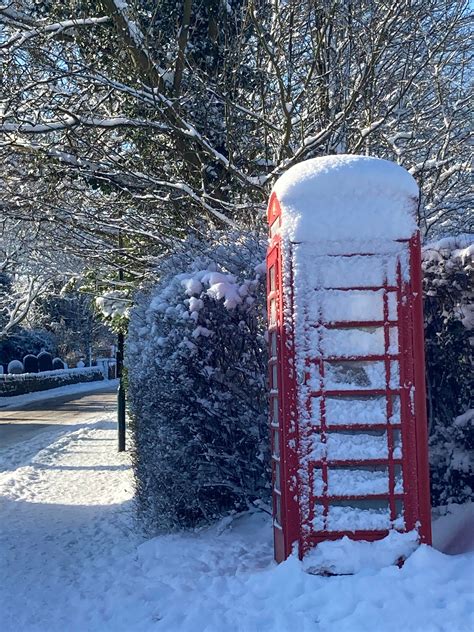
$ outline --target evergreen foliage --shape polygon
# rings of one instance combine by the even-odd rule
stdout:
[[[53,370],[60,370],[65,369],[65,365],[64,361],[60,358],[57,357],[53,359]]]
[[[8,363],[7,372],[9,374],[21,374],[24,372],[24,368],[22,362],[18,360],[13,360]]]
[[[5,369],[10,361],[20,359],[29,354],[36,355],[44,348],[49,351],[56,352],[56,340],[52,333],[42,329],[28,329],[17,326],[13,332],[7,337],[0,340],[0,364],[4,365]]]
[[[474,320],[474,287],[472,251],[472,240],[467,235],[452,239],[446,239],[426,247],[424,251],[424,294],[428,405],[429,416],[432,501],[434,505],[452,502],[464,502],[472,497],[474,465],[473,453],[474,445],[474,415],[468,410],[473,400],[472,361],[472,347]]]
[[[38,373],[39,369],[38,357],[32,354],[28,354],[23,358],[23,362],[25,373]]]
[[[73,362],[79,356],[88,357],[89,351],[93,352],[110,347],[115,339],[110,330],[101,320],[95,308],[92,289],[88,287],[89,293],[84,293],[71,286],[65,291],[61,291],[61,287],[55,286],[55,291],[38,299],[32,309],[29,320],[52,334],[55,340],[55,349],[46,349],[51,352]]]
[[[133,457],[139,510],[150,530],[192,527],[247,507],[249,503],[268,496],[267,422],[266,387],[265,299],[264,276],[261,264],[265,251],[265,244],[250,235],[227,235],[217,234],[210,245],[192,238],[186,242],[183,249],[161,261],[159,268],[163,275],[159,284],[138,296],[136,307],[132,310],[126,356],[134,444]]]
[[[53,360],[52,356],[48,351],[43,350],[37,355],[38,363],[38,367],[40,372],[47,371],[53,371]]]

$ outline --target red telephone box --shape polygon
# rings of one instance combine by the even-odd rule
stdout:
[[[394,532],[405,533],[417,530],[420,542],[431,543],[431,531],[425,399],[423,324],[421,283],[420,240],[415,218],[419,192],[413,178],[398,165],[374,158],[354,156],[336,156],[309,160],[292,167],[276,184],[268,206],[270,238],[267,260],[268,281],[270,418],[272,449],[275,560],[286,560],[297,544],[300,559],[321,542],[342,539],[377,541]]]

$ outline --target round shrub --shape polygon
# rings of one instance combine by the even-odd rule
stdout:
[[[17,360],[13,360],[8,363],[7,369],[7,373],[10,374],[20,374],[24,373],[24,369],[23,364],[21,361]]]

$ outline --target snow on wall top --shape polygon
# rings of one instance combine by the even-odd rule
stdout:
[[[312,242],[350,240],[402,239],[411,237],[417,228],[415,215],[419,194],[418,187],[412,176],[403,168],[392,162],[372,157],[352,155],[335,155],[307,160],[292,167],[278,179],[273,189],[280,203],[282,214],[282,233],[294,242]]]

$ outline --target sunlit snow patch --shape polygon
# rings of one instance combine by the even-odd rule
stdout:
[[[304,571],[314,574],[332,574],[337,575],[354,574],[367,569],[377,570],[394,564],[409,557],[418,546],[419,542],[419,536],[416,530],[405,533],[401,533],[392,530],[385,538],[371,542],[361,540],[355,541],[346,536],[339,540],[321,542],[304,557],[303,564]]]

